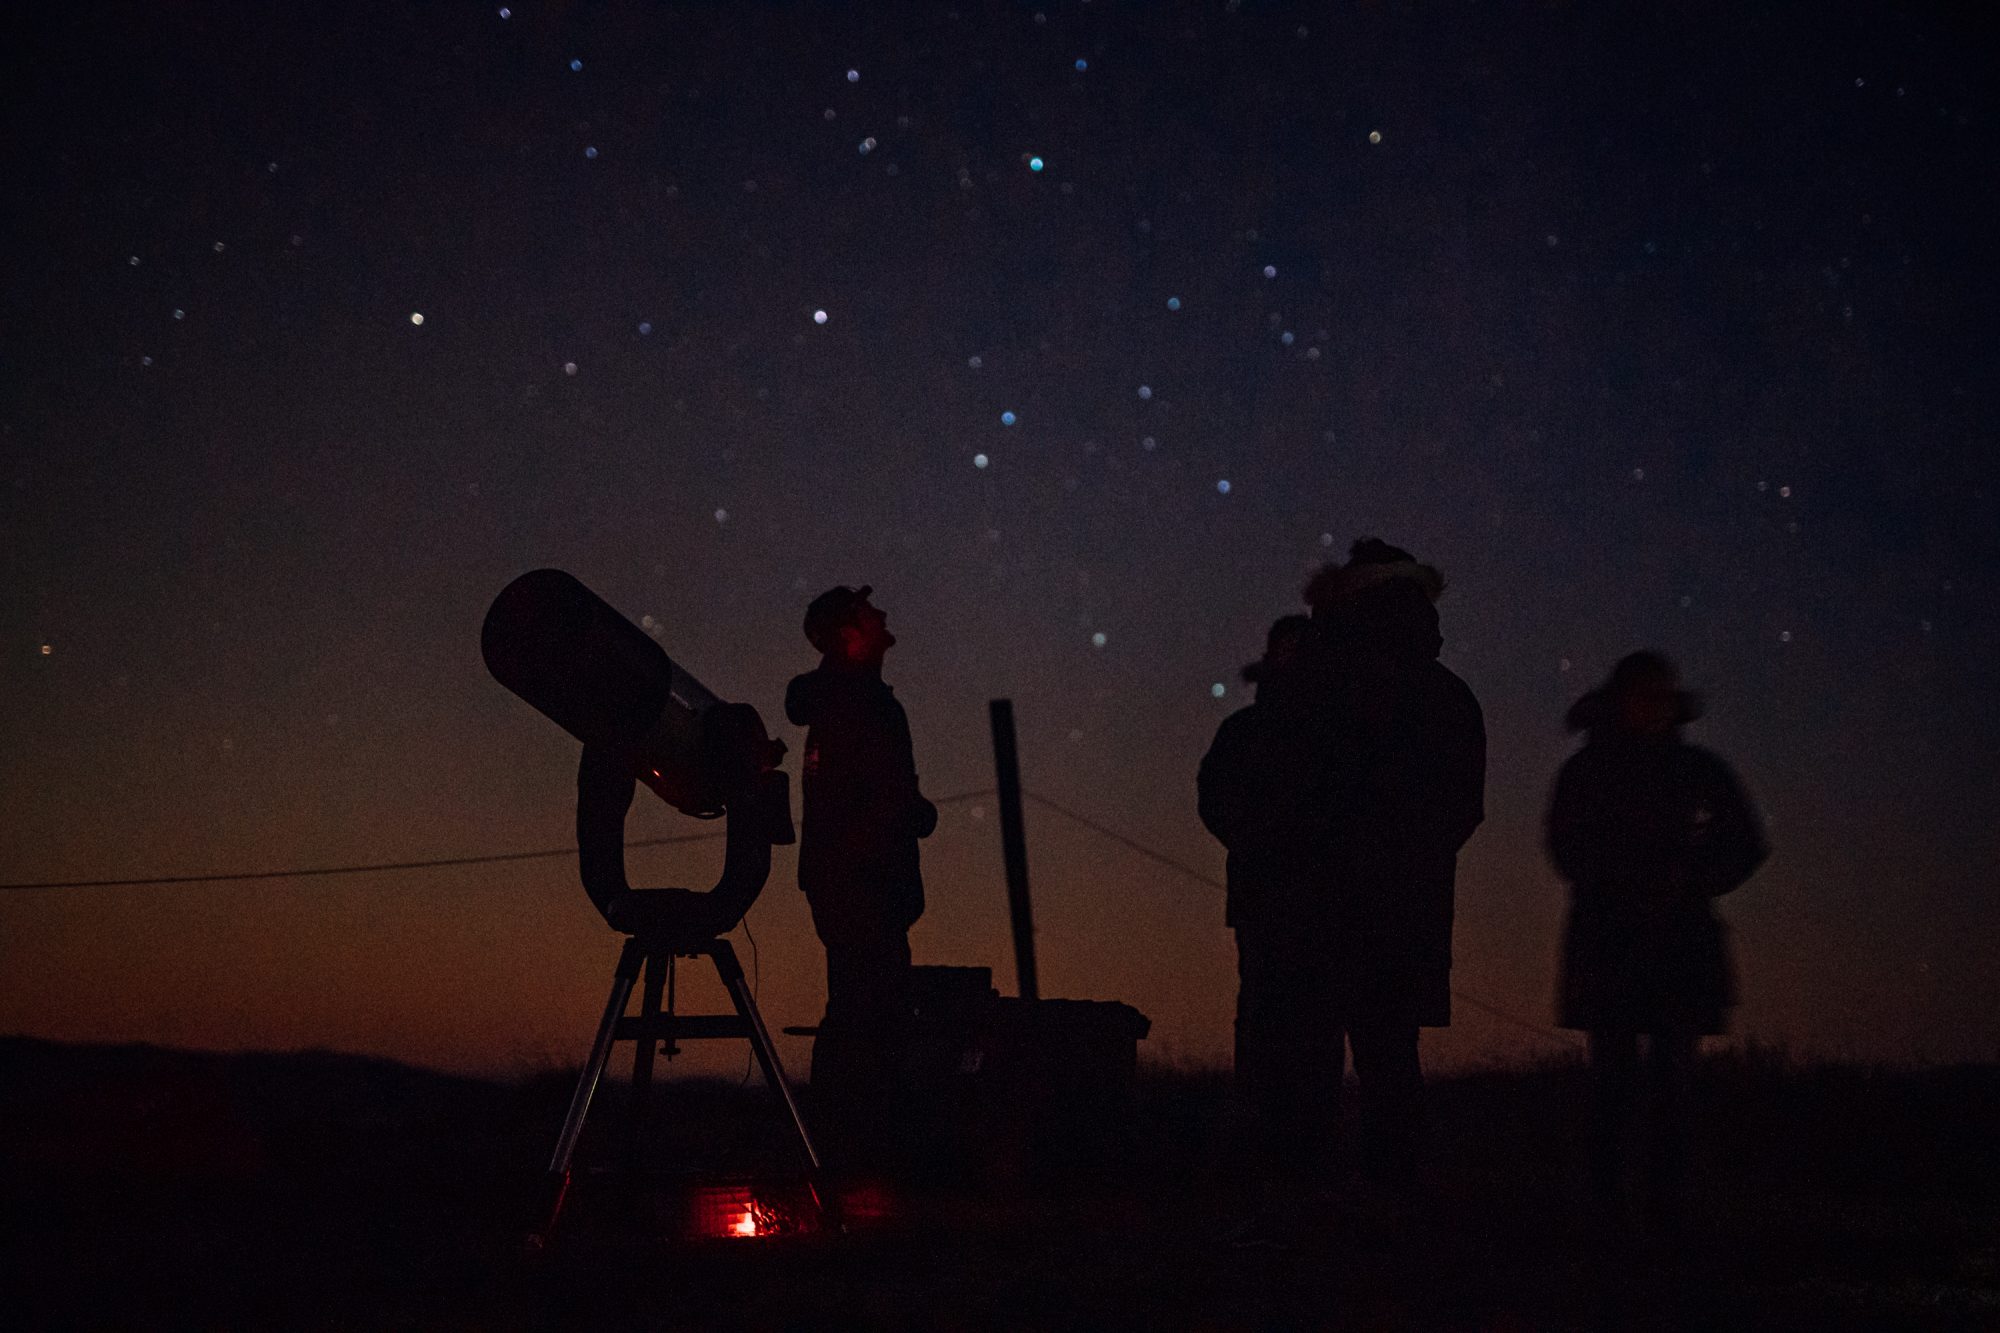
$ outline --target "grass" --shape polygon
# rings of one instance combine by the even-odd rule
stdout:
[[[1246,1208],[1244,1134],[1223,1076],[1182,1070],[1143,1073],[1132,1145],[1121,1162],[1092,1172],[949,1180],[906,1193],[888,1221],[842,1236],[803,1241],[673,1244],[619,1230],[609,1182],[581,1181],[568,1243],[534,1268],[516,1258],[539,1176],[570,1091],[566,1070],[492,1083],[331,1053],[220,1056],[133,1046],[83,1047],[0,1039],[1,1302],[9,1328],[570,1328],[601,1325],[708,1328],[1387,1328],[1513,1330],[1578,1328],[1939,1329],[2000,1328],[2000,1067],[1893,1069],[1802,1063],[1766,1050],[1709,1058],[1698,1071],[1691,1239],[1683,1252],[1606,1246],[1578,1220],[1575,1139],[1586,1083],[1573,1063],[1465,1074],[1433,1084],[1433,1199],[1415,1219],[1353,1187],[1297,1201],[1294,1243],[1281,1251],[1236,1251],[1217,1238]],[[755,1174],[783,1161],[781,1126],[753,1083],[674,1082],[657,1093],[656,1162]],[[585,1139],[585,1159],[615,1157],[623,1088],[610,1087]]]

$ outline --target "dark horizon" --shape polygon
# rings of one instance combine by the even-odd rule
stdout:
[[[1237,674],[1316,565],[1377,534],[1443,568],[1445,659],[1483,701],[1491,739],[1487,821],[1460,858],[1455,983],[1537,1024],[1550,1022],[1563,888],[1539,848],[1568,705],[1632,648],[1667,651],[1710,705],[1688,734],[1734,764],[1770,819],[1773,860],[1725,904],[1743,975],[1737,1036],[1874,1061],[1995,1060],[2000,698],[1994,317],[1995,123],[1986,28],[1945,5],[1745,15],[1714,5],[1612,17],[1573,7],[1326,11],[1312,7],[1098,4],[905,11],[464,5],[247,14],[118,4],[8,15],[21,65],[10,397],[0,415],[1,685],[9,699],[0,882],[190,874],[554,849],[571,842],[576,745],[487,678],[477,628],[494,593],[528,568],[568,568],[795,747],[780,706],[785,679],[812,664],[799,617],[827,585],[872,583],[899,639],[885,671],[910,713],[925,790],[941,797],[992,786],[985,701],[1015,700],[1027,787],[1219,880],[1223,856],[1194,818],[1194,768],[1218,722],[1249,697]],[[324,1046],[488,1073],[580,1059],[616,947],[565,861],[354,879],[0,894],[0,1032],[219,1048]],[[1150,1059],[1224,1064],[1235,970],[1220,896],[1031,804],[1028,817],[1043,994],[1125,1000],[1153,1018]],[[930,909],[912,935],[918,962],[988,965],[1012,989],[995,809],[965,800],[924,847]],[[750,919],[773,1025],[818,1015],[822,964],[785,848]],[[1442,1067],[1563,1049],[1463,1005],[1425,1053]],[[634,882],[707,885],[720,851],[702,844],[633,854]],[[642,797],[631,837],[701,831]]]

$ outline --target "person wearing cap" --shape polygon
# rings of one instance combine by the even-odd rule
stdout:
[[[1352,775],[1325,795],[1316,871],[1323,899],[1314,922],[1323,971],[1312,1000],[1331,1028],[1327,1063],[1340,1068],[1343,1033],[1351,1050],[1360,1090],[1363,1168],[1373,1180],[1402,1193],[1417,1185],[1426,1127],[1419,1029],[1449,1025],[1456,856],[1484,818],[1485,736],[1481,706],[1465,683],[1438,660],[1442,645],[1436,603],[1446,586],[1439,570],[1376,538],[1355,542],[1346,563],[1324,567],[1304,589],[1319,644],[1312,685],[1341,724],[1325,736],[1341,757],[1331,770]]]
[[[1560,769],[1546,817],[1547,852],[1572,889],[1563,942],[1559,1008],[1562,1025],[1586,1032],[1595,1091],[1589,1142],[1593,1207],[1607,1226],[1623,1221],[1621,1141],[1630,1120],[1637,1079],[1639,1037],[1646,1036],[1650,1098],[1647,1212],[1654,1224],[1669,1232],[1677,1225],[1684,1150],[1682,1099],[1698,1036],[1723,1032],[1735,992],[1731,964],[1714,900],[1744,883],[1769,854],[1760,819],[1732,770],[1719,756],[1681,739],[1681,727],[1702,715],[1700,698],[1682,688],[1673,662],[1656,652],[1634,652],[1618,662],[1606,683],[1576,701],[1565,722],[1587,739]]]
[[[798,877],[827,957],[827,1006],[814,1047],[811,1081],[834,1152],[846,1155],[849,1165],[874,1166],[887,1146],[888,1109],[897,1085],[909,1009],[910,952],[906,934],[925,908],[918,842],[937,826],[937,808],[920,793],[907,714],[882,677],[883,657],[896,640],[867,586],[831,588],[810,603],[803,625],[807,639],[822,654],[819,666],[789,682],[785,704],[788,720],[807,729],[802,768],[803,807]]]

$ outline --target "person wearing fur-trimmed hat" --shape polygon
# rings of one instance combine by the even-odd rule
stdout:
[[[789,682],[785,704],[788,720],[807,729],[802,768],[803,803],[798,878],[827,957],[827,1006],[813,1052],[812,1084],[838,1165],[867,1169],[883,1165],[909,1006],[910,956],[907,933],[925,909],[918,843],[937,826],[937,808],[920,793],[907,714],[881,676],[885,654],[896,641],[867,587],[833,587],[810,603],[803,625],[807,639],[822,654],[819,666]]]
[[[1620,659],[1606,682],[1575,701],[1565,723],[1587,740],[1561,767],[1545,823],[1549,856],[1572,889],[1564,931],[1559,1009],[1562,1025],[1587,1032],[1596,1093],[1590,1138],[1592,1201],[1607,1224],[1621,1219],[1622,1140],[1637,1080],[1639,1037],[1646,1036],[1651,1098],[1648,1209],[1655,1222],[1670,1229],[1677,1219],[1683,1150],[1682,1092],[1698,1036],[1723,1032],[1735,987],[1724,929],[1711,904],[1747,880],[1769,852],[1757,813],[1728,764],[1710,751],[1682,740],[1681,727],[1703,713],[1700,697],[1684,689],[1671,660],[1643,650]]]
[[[1355,541],[1345,563],[1324,567],[1303,589],[1320,647],[1317,685],[1341,720],[1327,735],[1343,752],[1327,769],[1355,774],[1333,800],[1316,869],[1324,899],[1324,980],[1315,999],[1336,1032],[1329,1056],[1337,1069],[1342,1058],[1338,1034],[1344,1031],[1360,1083],[1364,1166],[1386,1184],[1415,1184],[1426,1134],[1419,1029],[1449,1025],[1456,856],[1483,819],[1486,740],[1481,707],[1466,684],[1438,660],[1443,643],[1436,606],[1446,583],[1441,571],[1377,537]],[[1282,935],[1270,947],[1299,947]]]

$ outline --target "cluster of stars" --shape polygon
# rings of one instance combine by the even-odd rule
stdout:
[[[1274,311],[1268,315],[1268,332],[1283,349],[1296,349],[1301,341],[1295,330],[1282,327],[1286,314]],[[1038,152],[1020,151],[1018,160],[1031,175],[1051,174],[1050,160]],[[1177,293],[1151,299],[1163,302],[1168,313],[1178,314],[1186,308],[1183,296]],[[872,134],[858,140],[858,154],[867,157],[882,147],[882,141]],[[850,87],[861,83],[861,72],[856,66],[837,71],[837,76]],[[984,471],[993,466],[994,456],[982,451],[970,455],[974,469]],[[974,188],[973,169],[962,165],[956,169],[957,183],[961,188]],[[809,309],[812,324],[821,328],[830,322],[829,311],[822,306]],[[1147,404],[1155,401],[1155,387],[1148,382],[1136,385],[1136,397]],[[1268,283],[1279,278],[1279,265],[1264,262],[1255,268]],[[1214,493],[1224,497],[1232,495],[1233,485],[1229,477],[1214,477]],[[1319,362],[1323,354],[1319,346],[1305,346],[1295,354],[1304,361]],[[1013,408],[998,412],[1002,428],[1015,427],[1021,420]],[[1364,135],[1368,145],[1380,147],[1386,140],[1382,128],[1369,128]],[[1156,454],[1161,444],[1154,434],[1140,437],[1141,451]],[[1091,60],[1077,55],[1070,62],[1075,73],[1082,74],[1091,69]],[[574,55],[563,62],[571,74],[582,74],[585,61]],[[426,326],[426,313],[411,309],[407,318],[414,329]],[[587,161],[598,161],[601,149],[595,144],[584,144],[580,150]],[[1628,471],[1632,483],[1646,482],[1647,468],[1635,465]],[[561,365],[562,375],[575,378],[580,372],[576,361],[564,361]],[[1554,249],[1562,240],[1553,230],[1542,235],[1544,246]],[[982,370],[985,360],[976,353],[965,359],[969,370]],[[636,324],[639,336],[650,337],[655,325],[648,319]],[[718,526],[727,523],[730,511],[719,507],[712,512]],[[1256,245],[1268,241],[1253,229],[1240,237]],[[821,112],[824,120],[832,123],[839,115],[838,108],[829,105]],[[1102,631],[1091,635],[1092,646],[1103,648],[1107,639]],[[1780,498],[1790,500],[1793,488],[1786,484],[1775,488]],[[134,252],[125,261],[132,268],[140,267],[143,256]],[[898,128],[909,128],[911,121],[909,114],[895,117]],[[1331,533],[1318,534],[1323,549],[1334,545]],[[1140,233],[1152,234],[1151,218],[1138,222]],[[503,6],[497,10],[500,20],[512,19],[512,8]],[[212,243],[214,253],[223,254],[227,245],[220,238]],[[1075,490],[1080,483],[1074,475],[1065,479],[1065,489]],[[175,306],[171,318],[184,321],[186,309]],[[757,192],[756,180],[743,181],[745,193]],[[1656,253],[1657,244],[1649,238],[1643,245],[1647,254]],[[152,367],[155,358],[149,355],[137,358],[142,366]],[[1095,441],[1084,443],[1085,454],[1098,453]],[[1769,482],[1758,481],[1755,486],[1760,493],[1770,488]],[[1219,683],[1212,691],[1220,699],[1227,691]],[[1166,412],[1170,405],[1163,400],[1154,411]],[[1319,330],[1318,341],[1327,342],[1327,330]],[[1781,641],[1791,642],[1791,631],[1782,632]],[[266,170],[275,173],[279,164],[270,161]],[[999,179],[992,171],[986,172],[988,181]],[[301,237],[293,235],[292,245],[301,244]],[[669,195],[676,193],[678,186],[668,186]],[[1072,183],[1065,181],[1062,188],[1068,192]],[[892,174],[897,167],[892,163],[887,169]],[[760,386],[759,398],[768,392]]]

